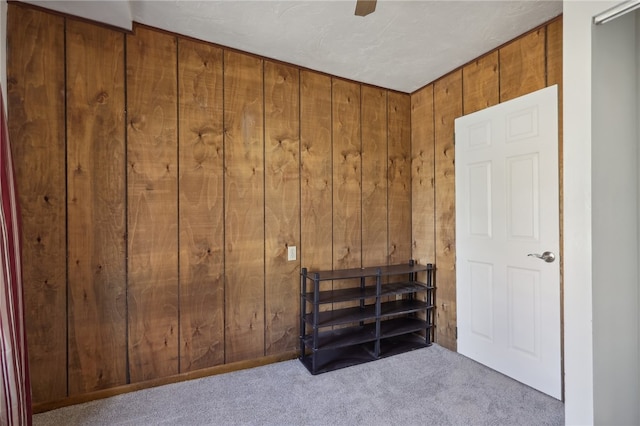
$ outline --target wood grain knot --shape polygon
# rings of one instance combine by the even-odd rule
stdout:
[[[105,91],[101,91],[96,97],[96,102],[100,104],[104,104],[109,99],[109,95]]]

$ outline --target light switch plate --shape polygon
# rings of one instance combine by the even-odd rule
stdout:
[[[297,257],[297,255],[296,246],[288,246],[288,261],[295,261]]]

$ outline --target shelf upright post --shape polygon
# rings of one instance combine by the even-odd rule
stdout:
[[[307,268],[302,268],[301,272],[300,291],[300,334],[299,338],[300,354],[300,359],[304,362],[305,356],[304,338],[306,334],[305,320],[304,320],[306,313],[306,304],[305,300],[306,290]]]
[[[360,277],[360,289],[363,295],[364,295],[365,291],[366,277],[364,275]],[[360,309],[363,310],[365,309],[365,300],[364,298],[360,298],[359,303]],[[359,321],[360,326],[364,326],[364,321]]]
[[[313,320],[313,336],[312,373],[316,375],[317,369],[318,340],[319,307],[320,279],[320,274],[316,272],[314,275],[314,287]]]
[[[434,295],[435,289],[433,286],[433,273],[434,271],[433,264],[427,264],[427,283],[426,281],[427,289],[427,313],[426,317],[427,323],[428,328],[426,334],[426,344],[431,346],[432,338],[432,333],[434,333],[434,309],[435,305],[434,300]]]
[[[376,319],[375,326],[376,330],[374,352],[376,360],[380,355],[381,325],[381,295],[382,291],[381,287],[382,283],[382,273],[381,268],[377,268],[376,275],[376,304],[375,308],[376,314]]]
[[[417,272],[413,271],[409,273],[409,282],[415,282],[417,279]],[[416,264],[414,259],[410,259],[409,261],[409,265],[412,269]],[[415,298],[415,292],[411,292],[413,293],[409,293],[408,298],[410,300],[414,300]]]

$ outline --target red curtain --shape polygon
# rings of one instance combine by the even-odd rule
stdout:
[[[32,425],[31,398],[26,340],[21,269],[19,215],[10,146],[3,99],[0,91],[0,193],[2,204],[0,211],[0,256],[1,260],[0,285],[0,425]]]

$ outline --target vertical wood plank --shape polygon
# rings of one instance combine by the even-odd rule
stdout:
[[[301,265],[311,270],[332,269],[333,259],[332,201],[333,197],[332,182],[332,97],[331,77],[305,70],[300,72],[300,127],[301,149],[300,157],[301,203],[301,246],[300,255]]]
[[[332,123],[333,145],[333,269],[361,267],[362,263],[362,199],[361,182],[362,176],[361,149],[361,85],[335,78],[332,81]],[[332,284],[335,289],[354,286],[353,281],[333,281]],[[348,302],[332,308],[355,306],[358,302]]]
[[[423,265],[430,263],[435,263],[435,207],[434,200],[435,194],[434,157],[435,153],[434,134],[434,114],[433,85],[429,85],[412,95],[411,99],[412,117],[411,123],[412,129],[412,176],[411,180],[412,190],[412,257],[419,263]]]
[[[500,86],[499,65],[499,58],[498,51],[493,52],[474,61],[462,68],[463,78],[463,110],[465,115],[499,104],[500,98],[499,90]]]
[[[222,50],[208,44],[182,39],[178,39],[179,131],[179,207],[180,229],[179,241],[180,299],[180,372],[191,371],[224,363],[224,301],[223,144],[223,65]]]
[[[387,264],[388,260],[388,235],[387,194],[388,187],[387,174],[387,90],[362,85],[362,103],[361,107],[362,115],[362,266],[373,266]]]
[[[22,257],[27,339],[29,343],[29,355],[33,403],[60,399],[67,395],[67,322],[65,182],[64,57],[64,18],[9,3],[7,29],[8,125],[15,163],[15,169],[22,220]]]
[[[333,250],[334,263],[333,268],[338,269],[356,267],[361,266],[361,144],[360,119],[360,85],[339,79],[333,79],[332,85],[333,89],[332,109],[333,147]]]
[[[389,228],[389,263],[395,264],[407,263],[411,256],[411,172],[411,105],[410,96],[395,92],[389,92],[388,114],[389,138],[388,170],[389,192],[388,214]]]
[[[225,359],[226,363],[264,356],[264,247],[265,228],[264,219],[264,169],[263,60],[252,56],[225,51],[224,60],[225,194]]]
[[[177,114],[176,40],[174,36],[137,27],[134,35],[127,35],[128,189],[129,280],[128,285],[129,343],[130,379],[132,383],[170,375],[178,373],[179,348],[178,335],[178,271]]]
[[[67,23],[67,111],[68,257],[69,395],[75,395],[125,384],[127,368],[126,341],[126,207],[124,38],[122,33],[70,19]]]
[[[558,121],[559,134],[558,137],[559,147],[560,183],[561,187],[560,196],[562,199],[562,190],[563,138],[563,66],[562,62],[563,48],[563,21],[559,19],[551,23],[547,27],[547,57],[546,61],[547,71],[547,86],[558,85],[558,110],[559,114]],[[562,201],[560,204],[562,210]],[[560,222],[562,225],[562,217]]]
[[[418,91],[411,96],[411,212],[412,234],[412,258],[418,263],[423,265],[436,263],[435,252],[435,198],[434,158],[435,154],[434,131],[434,114],[433,85],[431,84]],[[429,322],[433,324],[433,313],[420,313],[418,317],[426,319],[429,314]],[[424,283],[427,283],[427,273],[418,273],[418,279]],[[427,301],[427,294],[418,295],[420,300]],[[433,340],[434,332],[432,328],[430,336]]]
[[[456,296],[455,231],[455,174],[454,119],[462,115],[462,71],[459,69],[434,83],[435,145],[435,178],[436,190],[435,194],[436,216],[436,256],[437,276],[436,341],[441,345],[451,350],[456,350]]]
[[[562,88],[562,74],[563,68],[562,64],[563,40],[563,23],[562,19],[557,19],[546,26],[547,30],[547,86],[551,86],[557,83]],[[562,94],[561,89],[558,94]]]
[[[300,152],[299,133],[300,122],[299,97],[299,72],[297,68],[267,61],[265,65],[265,251],[265,272],[266,276],[265,301],[266,334],[265,341],[266,356],[295,350],[298,345],[299,300],[298,296],[300,260],[288,261],[287,250],[289,246],[297,246],[300,239],[300,182],[299,159]]]
[[[546,28],[543,27],[511,42],[499,50],[500,72],[500,102],[504,102],[546,87],[545,70],[545,50]]]

